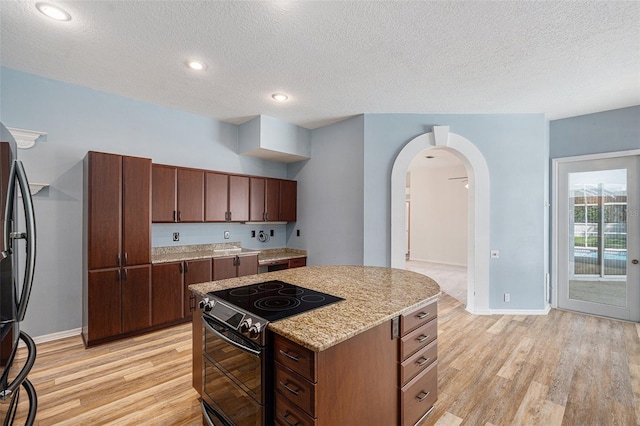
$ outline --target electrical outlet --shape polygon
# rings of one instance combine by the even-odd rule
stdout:
[[[179,241],[179,232],[174,232],[173,235],[173,241]]]
[[[504,293],[504,301],[506,302],[510,302],[510,294],[508,293]]]
[[[491,258],[498,258],[500,257],[500,253],[499,250],[491,250]]]
[[[228,231],[224,231],[224,239],[229,239],[230,237],[230,232]]]

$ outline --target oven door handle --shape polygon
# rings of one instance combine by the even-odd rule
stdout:
[[[203,323],[206,328],[222,339],[226,342],[234,346],[243,351],[248,352],[255,355],[260,355],[261,351],[243,345],[230,339],[226,336],[211,326],[208,321],[204,316],[203,319]]]

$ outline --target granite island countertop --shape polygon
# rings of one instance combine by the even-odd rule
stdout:
[[[429,277],[414,272],[398,269],[379,267],[353,266],[311,266],[191,285],[189,290],[204,297],[207,292],[273,280],[278,280],[341,297],[345,300],[294,316],[269,323],[269,329],[317,353],[422,305],[437,299],[441,292],[438,284]]]

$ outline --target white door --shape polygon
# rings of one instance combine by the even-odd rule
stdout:
[[[639,156],[624,157],[568,162],[558,164],[558,271],[558,306],[561,308],[626,320],[640,322],[640,245],[639,230],[640,226],[638,170]]]

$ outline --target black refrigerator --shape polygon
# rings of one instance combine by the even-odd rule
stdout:
[[[22,163],[16,159],[17,149],[16,143],[10,132],[0,122],[0,216],[1,220],[0,259],[0,420],[4,426],[13,425],[18,411],[18,403],[22,395],[26,395],[28,402],[25,425],[33,425],[37,408],[37,398],[35,390],[27,376],[33,366],[36,356],[36,347],[31,337],[20,329],[20,323],[24,319],[33,281],[36,247],[35,215],[27,178]],[[16,358],[20,340],[24,343],[28,356]]]

